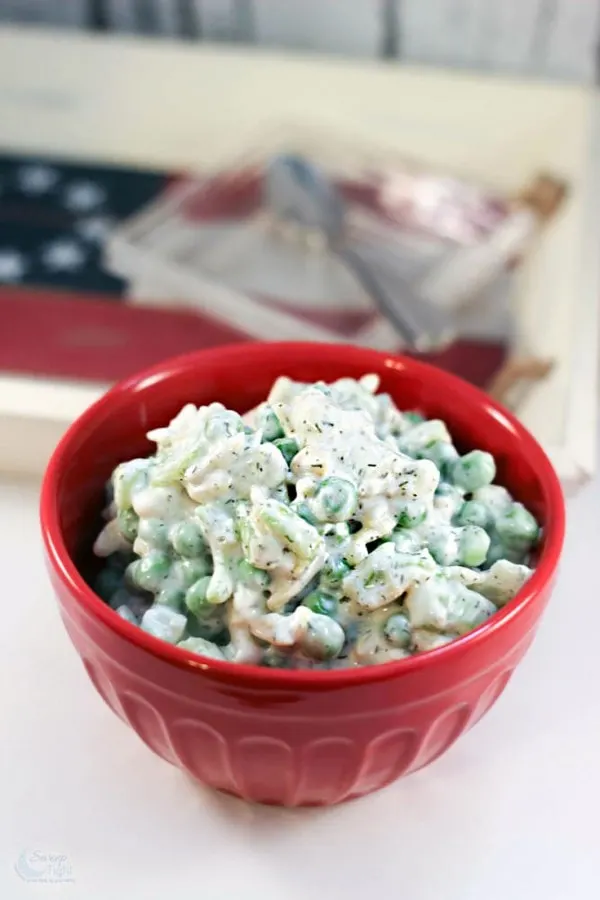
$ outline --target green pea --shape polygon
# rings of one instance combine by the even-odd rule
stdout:
[[[128,508],[119,510],[117,517],[119,528],[119,530],[125,539],[132,543],[133,543],[137,535],[139,518],[133,509]]]
[[[333,590],[339,589],[343,580],[352,569],[345,560],[340,558],[330,558],[324,567],[321,573],[321,583],[323,587],[328,587]]]
[[[122,606],[130,606],[134,595],[122,584],[118,588],[109,599],[109,605],[115,610]]]
[[[322,521],[329,522],[343,522],[352,518],[358,506],[358,496],[355,486],[348,480],[336,476],[332,476],[322,480],[317,490],[315,515]]]
[[[114,594],[123,585],[123,574],[118,569],[114,569],[109,567],[105,567],[98,573],[93,582],[93,589],[105,602],[109,602]]]
[[[397,527],[409,529],[414,528],[423,523],[427,515],[427,510],[425,505],[419,505],[407,507],[400,512],[397,522]]]
[[[310,524],[315,526],[318,522],[318,519],[314,514],[306,501],[301,501],[301,502],[293,505],[292,507],[296,513],[298,515]]]
[[[173,586],[168,586],[162,588],[156,598],[156,602],[159,604],[168,606],[179,611],[182,609],[185,599],[185,593],[181,588]]]
[[[164,522],[156,518],[142,518],[139,520],[138,533],[138,537],[143,540],[149,545],[157,549],[166,550],[168,546],[168,527]]]
[[[501,541],[508,547],[517,549],[530,547],[537,540],[539,533],[539,527],[534,517],[521,503],[515,502],[502,514],[496,520],[496,530]]]
[[[491,483],[494,479],[496,474],[496,468],[493,456],[485,451],[475,450],[459,458],[452,467],[452,479],[454,483],[468,492],[472,492]]]
[[[479,566],[485,562],[490,545],[490,537],[484,529],[475,525],[466,525],[461,531],[459,541],[459,564],[469,567],[475,567]]]
[[[238,570],[238,574],[241,581],[251,587],[264,590],[269,586],[271,579],[270,574],[266,571],[256,567],[245,559],[239,563]]]
[[[199,617],[214,613],[214,606],[208,601],[207,596],[208,588],[211,580],[210,576],[204,576],[189,587],[185,594],[185,603],[190,612]]]
[[[333,619],[327,616],[318,614],[312,617],[307,625],[307,629],[302,641],[302,651],[311,658],[321,661],[333,658],[339,655],[344,645],[345,639],[345,634],[341,626]]]
[[[332,617],[337,613],[338,605],[336,598],[319,590],[315,590],[305,597],[302,604],[318,614]]]
[[[259,422],[259,427],[262,432],[262,442],[272,442],[284,437],[284,432],[280,422],[277,416],[270,407],[266,407],[262,412]]]
[[[225,658],[222,650],[212,642],[201,637],[190,637],[178,642],[177,646],[205,657],[222,660]]]
[[[134,585],[143,590],[154,592],[160,590],[162,584],[169,574],[171,568],[172,562],[169,556],[159,550],[151,552],[138,560],[134,561],[128,568],[127,572]]]
[[[403,413],[404,418],[412,425],[416,425],[420,424],[425,421],[425,417],[417,411],[407,411]]]
[[[228,643],[230,639],[221,610],[211,605],[210,609],[201,612],[200,616],[188,611],[188,617],[186,629],[186,634],[192,637],[200,637],[212,641],[221,645]]]
[[[193,558],[201,556],[206,550],[206,545],[201,531],[197,525],[189,521],[178,523],[169,530],[169,538],[176,553],[187,558]]]
[[[490,523],[490,518],[488,508],[483,504],[474,500],[468,500],[462,505],[455,518],[456,524],[463,526],[471,525],[480,527],[485,529]]]
[[[418,454],[419,458],[429,460],[433,462],[439,470],[442,477],[446,477],[452,470],[453,466],[459,457],[458,453],[454,446],[446,441],[435,441],[430,445],[420,450]]]
[[[289,465],[294,457],[299,451],[299,447],[296,441],[292,438],[280,438],[273,441],[274,446],[281,452],[285,459],[287,464]]]
[[[521,564],[526,561],[527,552],[522,550],[508,547],[497,538],[492,538],[486,557],[484,569],[490,568],[496,562],[500,560],[507,560],[517,564]]]
[[[407,616],[401,613],[394,613],[386,621],[384,625],[384,635],[391,644],[396,647],[404,648],[410,645],[412,637],[410,625]]]
[[[178,581],[184,589],[187,589],[199,579],[212,573],[212,564],[210,560],[207,556],[202,556],[195,559],[185,559],[176,561],[173,565],[173,569]]]

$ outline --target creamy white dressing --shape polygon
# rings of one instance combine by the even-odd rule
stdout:
[[[356,487],[358,498],[358,509],[353,517],[368,530],[368,541],[390,534],[402,509],[411,513],[422,503],[432,503],[434,492],[439,480],[439,472],[433,463],[427,460],[416,461],[396,450],[377,436],[373,420],[362,410],[350,410],[339,408],[318,390],[308,387],[288,406],[276,404],[274,408],[286,431],[296,439],[301,449],[293,459],[291,469],[298,479],[297,485],[298,495],[302,500],[308,498],[323,478],[334,476],[345,479]]]
[[[480,624],[495,612],[495,606],[486,598],[465,586],[462,582],[449,579],[441,573],[436,573],[428,582],[416,585],[408,591],[405,602],[411,624],[416,628],[428,628],[441,632],[463,634]]]
[[[354,600],[361,607],[367,610],[376,610],[383,606],[387,606],[414,586],[427,581],[436,570],[436,564],[426,549],[413,553],[405,553],[398,551],[392,542],[385,542],[370,554],[343,581],[344,594]]]

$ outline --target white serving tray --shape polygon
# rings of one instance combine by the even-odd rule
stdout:
[[[598,265],[600,190],[597,98],[594,89],[408,68],[387,64],[303,58],[177,43],[105,38],[0,28],[0,146],[6,149],[172,169],[216,168],[220,159],[249,144],[258,131],[283,121],[320,123],[376,145],[378,141],[437,166],[463,171],[504,191],[517,191],[532,175],[544,168],[566,178],[572,185],[570,197],[519,274],[517,313],[524,344],[538,355],[561,360],[548,379],[533,390],[520,411],[521,418],[545,446],[568,489],[587,479],[594,469],[597,396]],[[102,391],[104,387],[11,377],[0,375],[0,469],[39,472],[66,425]]]

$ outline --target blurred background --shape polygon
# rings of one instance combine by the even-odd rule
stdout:
[[[366,58],[377,58],[516,73],[542,77],[591,81],[595,78],[598,41],[598,0],[416,0],[0,0],[0,21],[174,38],[191,41],[222,41]]]
[[[600,0],[0,0],[0,433],[0,469],[40,470],[63,427],[107,385],[166,356],[238,340],[293,339],[351,342],[391,352],[414,353],[471,381],[512,407],[546,447],[566,483],[579,484],[591,474],[594,462],[598,297],[596,211],[600,202],[596,95],[600,34]]]

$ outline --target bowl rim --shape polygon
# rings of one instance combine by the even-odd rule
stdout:
[[[477,646],[521,614],[545,586],[551,582],[557,568],[564,540],[565,512],[563,493],[557,476],[545,452],[530,432],[507,410],[479,389],[455,375],[413,358],[346,344],[325,344],[310,342],[258,342],[234,343],[168,358],[117,383],[90,406],[70,425],[53,452],[44,475],[40,498],[40,518],[43,541],[50,567],[73,598],[93,616],[130,643],[171,664],[189,671],[201,670],[221,680],[285,688],[297,687],[323,689],[379,681],[414,672],[460,655],[468,648]],[[544,546],[533,574],[514,598],[485,622],[468,633],[439,648],[387,663],[336,670],[309,669],[295,670],[271,668],[204,657],[155,637],[123,619],[102,600],[85,581],[69,554],[60,529],[57,486],[68,460],[71,445],[101,414],[107,413],[116,397],[139,390],[153,382],[167,380],[176,374],[218,358],[220,362],[244,354],[259,359],[265,351],[282,355],[301,351],[307,354],[314,352],[364,361],[366,373],[371,362],[380,368],[408,369],[424,378],[439,382],[468,400],[483,406],[506,427],[517,434],[537,472],[547,512]]]

